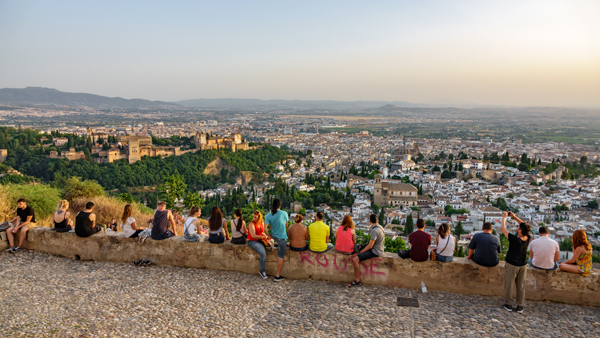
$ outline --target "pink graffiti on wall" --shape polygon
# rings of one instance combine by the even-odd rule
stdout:
[[[334,254],[333,262],[331,265],[329,260],[325,254],[308,252],[309,251],[301,252],[300,251],[301,263],[316,266],[321,266],[325,268],[333,268],[335,271],[344,272],[349,269],[352,270],[352,263],[348,255],[341,255],[338,259],[338,253]],[[387,275],[386,271],[382,271],[376,270],[381,267],[379,265],[383,260],[378,257],[366,261],[360,262],[359,265],[361,269],[361,274],[366,275],[371,275],[375,276],[380,275]]]

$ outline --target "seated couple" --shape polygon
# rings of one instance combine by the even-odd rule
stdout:
[[[309,225],[308,228],[302,222],[304,217],[300,214],[296,215],[295,219],[295,223],[288,228],[288,236],[290,240],[290,249],[293,251],[304,251],[308,250],[317,253],[323,253],[328,251],[334,247],[330,242],[330,229],[328,225],[323,222],[324,214],[320,210],[315,216],[315,222]],[[350,216],[345,216],[341,226],[338,228],[336,250],[350,254],[353,252],[356,239],[354,229],[354,225],[351,220]]]

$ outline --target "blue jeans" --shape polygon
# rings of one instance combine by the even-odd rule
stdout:
[[[218,244],[224,243],[225,239],[223,233],[219,233],[215,234],[214,233],[210,233],[208,239],[208,241],[209,243]]]
[[[371,250],[367,250],[369,251],[366,251],[357,255],[357,256],[361,262],[365,260],[371,259],[373,258],[380,257]]]
[[[185,241],[194,242],[198,241],[200,236],[196,233],[190,233],[192,234],[184,233],[184,239]]]
[[[453,256],[448,256],[436,255],[436,261],[443,262],[452,262],[453,260]]]
[[[552,271],[558,268],[558,262],[554,262],[554,267],[549,269],[546,269],[538,267],[534,265],[531,258],[529,258],[529,263],[531,266],[531,267],[542,270],[551,271]]]
[[[281,239],[274,237],[272,237],[277,244],[278,248],[278,257],[283,259],[285,255],[285,253],[287,246],[287,242],[285,239]]]
[[[260,271],[265,272],[266,270],[265,266],[266,258],[266,251],[265,247],[262,243],[262,242],[258,241],[248,240],[248,245],[258,253],[260,257]]]
[[[332,243],[327,243],[327,249],[323,251],[314,251],[309,249],[309,251],[316,253],[324,253],[328,251],[334,247]]]

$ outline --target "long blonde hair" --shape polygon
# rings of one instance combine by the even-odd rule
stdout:
[[[62,209],[66,206],[67,210],[69,206],[69,202],[66,200],[60,200],[57,205],[56,210],[57,211],[62,211]]]
[[[128,205],[125,205],[123,213],[121,218],[122,224],[125,224],[127,220],[132,214],[132,207],[130,204],[126,204]]]
[[[355,229],[355,226],[351,217],[352,216],[346,215],[345,215],[342,221],[341,226],[342,226],[344,231],[348,230],[349,229]]]
[[[253,218],[252,222],[254,222],[255,224],[259,224],[262,223],[263,219],[262,221],[262,213],[260,211],[256,210],[254,213],[254,215],[258,215],[258,219],[256,223]]]

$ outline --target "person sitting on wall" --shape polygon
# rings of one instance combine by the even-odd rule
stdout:
[[[316,253],[324,253],[333,248],[333,244],[329,243],[330,230],[328,226],[322,221],[324,218],[324,214],[322,211],[318,211],[315,216],[315,222],[311,224],[308,228],[308,236],[310,241],[309,250]]]
[[[469,245],[469,254],[467,259],[472,259],[476,264],[487,267],[493,267],[499,264],[499,260],[498,255],[501,251],[500,239],[496,236],[492,234],[492,224],[488,222],[485,222],[482,227],[483,232],[474,235]]]
[[[558,242],[549,238],[549,231],[547,227],[541,227],[538,229],[540,237],[532,241],[530,245],[530,255],[529,264],[534,268],[544,270],[555,270],[558,266],[558,261],[560,257],[560,250]]]
[[[132,205],[129,204],[125,205],[123,213],[121,217],[121,226],[122,230],[126,237],[131,238],[137,238],[139,234],[143,231],[144,227],[138,227],[134,218],[132,215],[133,211]]]
[[[353,266],[355,277],[353,282],[347,285],[350,287],[359,286],[361,285],[361,276],[359,262],[381,256],[384,252],[385,236],[384,230],[382,226],[378,224],[378,220],[377,215],[371,214],[369,218],[370,226],[370,239],[368,244],[359,252],[350,256]]]
[[[308,246],[307,242],[308,236],[307,227],[303,223],[303,217],[301,214],[297,214],[295,218],[296,223],[291,225],[288,229],[288,235],[290,242],[290,249],[293,251],[304,251],[308,250]]]
[[[157,209],[154,215],[153,222],[153,226],[151,230],[151,238],[155,240],[161,240],[169,238],[175,236],[177,236],[177,232],[174,218],[170,210],[166,209],[166,201],[159,201],[157,205]],[[169,226],[170,224],[173,230],[169,230]]]
[[[73,223],[70,217],[70,213],[68,212],[69,204],[68,200],[62,200],[58,202],[56,211],[53,214],[54,229],[58,232],[67,232],[73,229]]]
[[[229,240],[229,233],[227,227],[227,221],[224,217],[220,209],[215,205],[211,210],[211,214],[208,219],[210,232],[209,234],[208,241],[209,243],[218,244],[224,243],[225,240]]]
[[[192,206],[189,211],[188,216],[184,223],[184,240],[191,242],[197,242],[200,237],[201,226],[200,222],[198,218],[201,214],[200,208],[196,206]]]
[[[17,252],[21,248],[26,237],[27,232],[32,228],[36,226],[35,212],[31,207],[27,205],[27,199],[22,198],[17,201],[16,217],[9,221],[9,225],[11,225],[6,231],[7,238],[9,243],[9,248],[7,251],[12,253]],[[14,235],[20,232],[19,245],[14,247]]]
[[[118,227],[115,218],[112,218],[110,222],[107,225],[107,229],[110,229],[112,231],[118,231]]]
[[[231,243],[234,244],[246,244],[247,240],[246,238],[248,231],[246,224],[242,216],[242,210],[238,208],[234,213],[234,219],[231,223],[232,236]]]
[[[592,269],[592,247],[587,238],[587,236],[584,230],[577,230],[572,234],[573,254],[572,258],[564,262],[559,265],[560,271],[582,274],[582,276],[589,276]]]
[[[411,244],[410,253],[410,257],[413,261],[418,262],[428,261],[428,249],[431,243],[431,235],[430,235],[424,231],[425,227],[425,221],[422,219],[418,219],[416,224],[418,230],[412,233],[408,237],[409,241]]]
[[[436,237],[437,248],[436,249],[436,261],[445,262],[452,262],[453,260],[454,251],[456,246],[456,239],[451,233],[450,226],[446,223],[442,223],[438,229],[438,234]]]
[[[101,231],[101,227],[98,225],[96,225],[96,216],[93,212],[94,207],[94,203],[90,201],[85,204],[85,210],[81,211],[76,215],[75,228],[75,232],[77,236],[82,237],[88,237]]]
[[[338,228],[336,234],[336,242],[335,247],[338,252],[346,254],[350,254],[354,253],[354,247],[356,243],[356,237],[355,226],[352,219],[350,215],[346,215],[343,219],[341,224]]]

